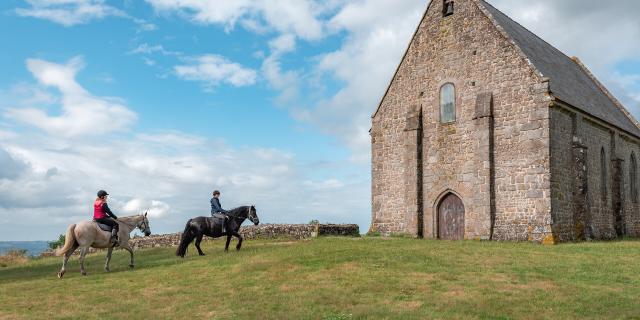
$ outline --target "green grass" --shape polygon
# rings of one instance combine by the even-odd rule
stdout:
[[[186,259],[175,258],[171,247],[137,251],[136,270],[128,269],[128,254],[118,250],[114,255],[111,274],[103,271],[104,254],[92,255],[87,260],[89,277],[80,276],[76,257],[71,259],[69,271],[63,280],[55,278],[61,262],[59,258],[38,259],[19,266],[0,268],[0,319],[97,318],[172,319],[196,318],[213,319],[414,319],[437,318],[488,319],[606,319],[640,318],[640,241],[569,244],[550,246],[522,243],[456,242],[418,240],[403,238],[319,238],[308,241],[246,241],[241,252],[222,253],[222,241],[207,242],[203,249],[209,254],[204,257],[195,256],[192,246]]]

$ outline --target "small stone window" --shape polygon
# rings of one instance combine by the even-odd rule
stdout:
[[[632,153],[630,159],[629,177],[630,181],[630,198],[634,204],[638,202],[637,185],[637,167],[635,155],[636,154]]]
[[[601,151],[601,177],[600,177],[602,200],[604,202],[606,202],[607,196],[607,171],[606,158],[606,154],[604,148],[602,148]]]
[[[455,86],[451,83],[446,83],[441,87],[440,92],[440,106],[441,116],[440,118],[442,123],[448,123],[456,121],[455,94]]]
[[[454,14],[454,1],[452,0],[443,0],[443,17],[446,17]]]

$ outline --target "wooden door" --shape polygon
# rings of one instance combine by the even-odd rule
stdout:
[[[449,194],[442,199],[438,208],[438,238],[446,240],[464,240],[464,225],[465,221],[464,216],[465,210],[461,199],[454,194]]]

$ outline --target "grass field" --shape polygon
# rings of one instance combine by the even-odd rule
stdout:
[[[551,246],[521,243],[455,242],[417,240],[402,238],[320,238],[306,241],[245,241],[242,251],[223,254],[221,241],[207,242],[203,249],[209,254],[204,257],[195,256],[192,246],[186,259],[175,258],[171,247],[138,251],[135,270],[128,269],[128,253],[117,250],[111,265],[112,273],[103,272],[104,254],[94,255],[87,259],[89,277],[80,276],[76,257],[71,260],[70,269],[63,280],[55,278],[61,262],[59,258],[38,259],[21,265],[0,268],[0,319],[97,318],[138,319],[238,319],[413,319],[436,318],[503,319],[640,318],[640,241],[568,244]]]

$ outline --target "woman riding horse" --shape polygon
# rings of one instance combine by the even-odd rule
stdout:
[[[97,198],[94,202],[94,221],[106,225],[110,226],[112,228],[111,235],[111,242],[115,243],[119,242],[117,237],[119,229],[119,224],[114,220],[117,220],[117,216],[112,212],[108,206],[107,202],[107,198],[109,194],[104,190],[100,190],[97,194]]]

